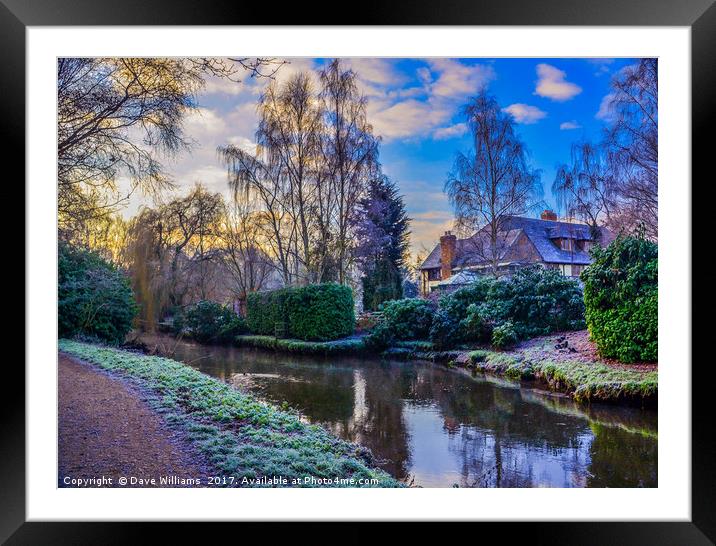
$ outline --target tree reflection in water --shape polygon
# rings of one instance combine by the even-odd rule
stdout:
[[[399,479],[414,480],[415,486],[436,487],[657,487],[657,449],[656,412],[603,406],[582,408],[568,400],[546,397],[528,389],[520,389],[427,363],[404,363],[358,358],[330,358],[281,355],[257,350],[202,346],[186,342],[177,343],[173,357],[188,363],[206,373],[232,383],[278,405],[284,404],[300,412],[309,422],[320,423],[336,435],[369,448],[381,460],[380,465]],[[173,341],[162,346],[175,346]]]

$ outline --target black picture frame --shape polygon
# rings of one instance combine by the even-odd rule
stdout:
[[[31,26],[126,25],[255,25],[263,24],[452,25],[690,26],[692,46],[692,180],[713,180],[707,134],[716,113],[716,5],[713,0],[550,0],[450,1],[418,0],[387,3],[371,0],[362,3],[355,13],[336,19],[333,3],[312,2],[308,11],[305,5],[289,4],[270,11],[261,3],[247,4],[222,0],[199,2],[187,0],[125,0],[117,3],[106,0],[0,0],[0,106],[7,158],[25,157],[25,95],[26,27]],[[710,359],[698,360],[693,352],[691,367],[692,381],[692,518],[690,522],[597,522],[483,523],[513,540],[522,538],[533,543],[626,544],[712,544],[716,539],[715,465],[716,457],[709,393],[714,376]],[[0,416],[2,451],[0,478],[0,539],[10,544],[84,544],[147,543],[151,532],[161,531],[163,543],[172,540],[173,535],[187,540],[195,530],[182,523],[169,525],[138,523],[25,522],[25,426],[24,369],[5,363],[5,384],[14,387],[5,389]],[[291,530],[292,535],[356,542],[384,531],[366,526],[362,533],[346,534],[323,523],[320,530]],[[423,524],[413,524],[402,532],[402,540],[424,533]],[[281,525],[271,524],[270,534],[284,531]],[[242,535],[257,524],[242,524]],[[23,162],[17,162],[20,167],[16,180],[24,174]],[[695,242],[703,231],[692,228]],[[687,191],[690,181],[679,181]]]

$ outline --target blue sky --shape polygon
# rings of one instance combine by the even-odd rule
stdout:
[[[361,90],[368,98],[368,115],[375,132],[382,137],[380,159],[385,173],[395,180],[403,194],[412,223],[412,250],[431,249],[440,234],[451,227],[452,212],[442,189],[456,152],[469,150],[470,143],[460,111],[469,97],[486,88],[515,119],[517,129],[529,151],[531,164],[541,171],[545,202],[556,210],[556,204],[550,190],[558,163],[569,161],[571,143],[581,139],[598,139],[608,120],[608,114],[601,107],[613,75],[625,66],[634,63],[635,59],[396,59],[373,58],[344,60],[357,73]],[[174,179],[177,193],[182,194],[197,181],[228,196],[226,174],[216,155],[216,146],[231,143],[251,149],[256,127],[256,102],[267,81],[248,78],[240,83],[212,79],[198,97],[199,109],[187,119],[185,131],[194,142],[191,152],[184,152],[166,164]],[[281,68],[277,77],[282,80],[299,71],[316,71],[326,60],[299,58]],[[125,214],[134,214],[143,201],[141,196],[134,196]]]

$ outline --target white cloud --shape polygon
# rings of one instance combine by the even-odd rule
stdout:
[[[467,123],[458,123],[453,125],[436,129],[433,133],[433,138],[437,140],[446,140],[452,138],[459,137],[467,132]]]
[[[605,121],[610,121],[613,119],[614,113],[612,105],[612,102],[614,98],[614,94],[610,93],[603,97],[599,109],[595,115],[595,118]]]
[[[275,80],[279,84],[286,81],[292,76],[301,72],[307,72],[312,73],[316,66],[313,58],[292,58],[282,59],[288,61],[281,66],[272,79],[266,78],[253,79],[262,91],[270,82]]]
[[[586,59],[587,62],[595,66],[596,68],[594,75],[598,77],[605,74],[609,74],[611,70],[610,66],[614,63],[615,59],[607,58],[595,58],[591,59]]]
[[[223,133],[226,131],[226,122],[213,110],[205,108],[198,108],[187,115],[183,124],[185,133],[195,140],[201,142]]]
[[[549,98],[556,101],[567,101],[583,91],[581,87],[565,80],[566,76],[565,72],[549,64],[541,63],[536,67],[538,78],[535,94],[540,96]]]
[[[432,75],[429,68],[425,67],[420,67],[416,72],[419,79],[423,84],[429,84],[432,80]]]
[[[226,119],[227,128],[230,136],[239,135],[253,138],[258,126],[259,117],[258,116],[257,105],[255,101],[248,101],[250,102],[240,103],[227,114]]]
[[[228,138],[228,143],[233,145],[252,155],[256,154],[257,143],[248,138],[244,136],[232,136]]]
[[[351,58],[349,59],[342,59],[341,62],[355,71],[361,79],[367,82],[384,86],[396,86],[401,85],[406,79],[396,69],[393,60],[377,58]]]
[[[186,188],[188,186],[190,187],[197,183],[201,183],[209,190],[213,192],[223,193],[227,197],[230,195],[228,181],[227,170],[217,163],[213,164],[207,164],[199,165],[185,173],[182,177],[183,181],[182,186]]]
[[[495,77],[493,66],[479,64],[473,65],[467,65],[453,59],[433,59],[428,62],[432,72],[438,72],[438,78],[432,83],[430,88],[433,95],[439,97],[458,98],[477,94],[481,90]]]
[[[224,95],[237,96],[243,93],[252,93],[256,86],[252,84],[258,80],[248,78],[247,81],[236,81],[212,76],[206,79],[205,85],[202,92],[207,95],[219,94]]]
[[[433,129],[448,122],[452,114],[452,110],[444,107],[435,107],[429,102],[409,99],[377,111],[369,108],[369,118],[377,134],[385,138],[406,138],[424,135],[430,133]]]
[[[422,85],[403,89],[399,80],[389,76],[395,68],[392,64],[382,67],[381,74],[386,77],[379,78],[375,75],[368,76],[377,83],[370,88],[372,93],[369,102],[369,119],[376,133],[386,139],[408,139],[432,134],[436,139],[449,138],[464,130],[459,123],[450,126],[452,118],[467,98],[480,92],[495,76],[493,67],[482,64],[468,65],[452,59],[429,59],[426,66],[419,67],[416,71],[416,76]],[[373,74],[377,66],[369,66],[369,74]],[[360,66],[355,66],[360,79],[361,77]]]
[[[386,95],[388,99],[415,98],[426,94],[426,91],[424,87],[412,87],[408,88],[404,88],[392,90],[388,91]]]
[[[572,121],[567,121],[560,124],[560,130],[569,130],[578,129],[582,127],[576,120],[570,120]]]
[[[534,106],[529,105],[522,103],[515,103],[503,109],[503,110],[511,115],[517,123],[526,124],[533,124],[547,116],[547,113]]]

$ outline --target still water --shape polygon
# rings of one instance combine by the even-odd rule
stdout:
[[[279,406],[285,405],[298,411],[308,421],[322,425],[341,438],[367,446],[380,461],[379,465],[398,479],[424,487],[657,487],[657,420],[655,411],[605,406],[580,407],[568,399],[510,383],[430,363],[402,362],[363,358],[311,357],[277,354],[260,350],[207,346],[155,337],[149,345],[156,345],[161,352]]]

